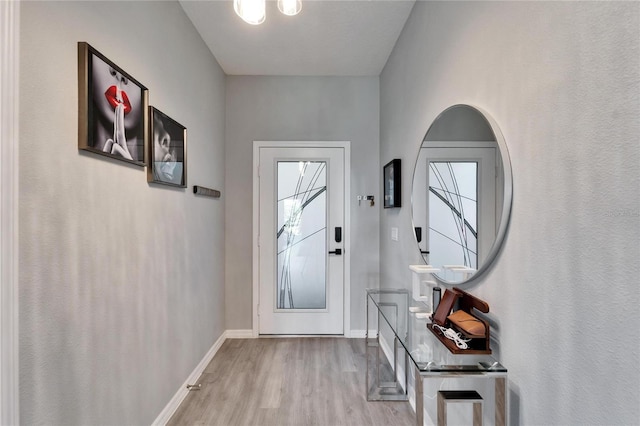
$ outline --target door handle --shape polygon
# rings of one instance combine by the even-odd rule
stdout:
[[[342,249],[338,248],[333,251],[330,251],[328,252],[329,254],[342,255]]]

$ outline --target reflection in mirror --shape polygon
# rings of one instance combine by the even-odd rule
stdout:
[[[450,158],[445,161],[428,161],[428,215],[431,224],[428,234],[428,239],[430,246],[439,248],[434,257],[441,258],[449,263],[460,265],[473,269],[477,269],[477,175],[478,163],[474,161],[454,161]]]
[[[467,105],[456,105],[446,110],[434,121],[421,144],[415,167],[412,192],[412,214],[417,245],[425,262],[439,270],[435,277],[441,283],[458,285],[472,280],[485,271],[496,256],[505,233],[511,205],[511,169],[506,146],[499,130],[491,118],[478,109]]]

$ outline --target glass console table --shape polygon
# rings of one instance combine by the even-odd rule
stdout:
[[[494,402],[495,426],[504,426],[506,422],[506,389],[507,369],[503,366],[491,355],[452,354],[427,327],[430,320],[425,306],[413,300],[408,290],[402,289],[367,289],[367,316],[366,343],[367,355],[367,397],[368,401],[385,400],[395,400],[408,401],[410,377],[413,373],[413,382],[417,425],[424,425],[425,391],[434,395],[427,398],[428,412],[432,413],[435,408],[435,396],[440,388],[444,379],[466,379],[474,382],[478,379],[493,379],[494,383],[492,394],[480,392],[486,403]],[[431,380],[432,388],[425,388],[422,381],[428,379],[440,379],[441,384]],[[486,387],[486,383],[479,384]]]

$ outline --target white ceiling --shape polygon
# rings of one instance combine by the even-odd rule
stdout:
[[[227,75],[367,76],[376,76],[380,74],[412,9],[415,0],[358,0],[354,1],[336,0],[302,0],[302,11],[298,15],[291,17],[280,14],[274,0],[267,1],[266,20],[260,25],[255,26],[247,24],[234,13],[232,0],[210,0],[206,1],[180,0],[182,7]]]

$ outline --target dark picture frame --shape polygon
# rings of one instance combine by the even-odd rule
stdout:
[[[149,162],[147,170],[147,178],[148,182],[184,188],[187,188],[187,129],[182,125],[153,106],[149,106]]]
[[[148,111],[148,89],[137,80],[86,42],[78,42],[78,149],[88,151],[143,167],[147,165]]]
[[[386,164],[383,169],[383,204],[384,208],[394,208],[401,207],[401,159],[394,159]]]

